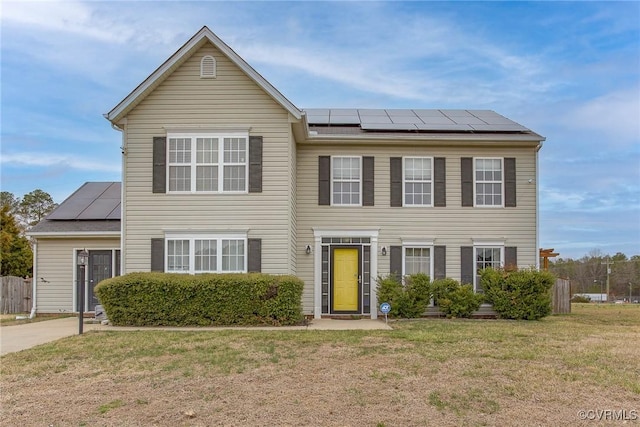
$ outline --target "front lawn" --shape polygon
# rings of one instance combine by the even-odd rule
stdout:
[[[572,315],[548,317],[540,321],[470,320],[428,319],[393,323],[394,331],[292,331],[230,330],[191,332],[182,331],[92,332],[2,357],[2,422],[7,425],[91,425],[110,426],[133,425],[288,425],[365,426],[478,425],[598,425],[624,415],[629,420],[640,415],[640,305],[574,304]]]

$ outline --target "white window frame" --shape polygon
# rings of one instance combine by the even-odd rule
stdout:
[[[434,181],[433,177],[434,171],[434,162],[433,157],[425,156],[409,156],[407,157],[403,157],[402,170],[402,199],[403,207],[433,207],[434,197]],[[431,202],[428,204],[424,204],[406,203],[406,182],[419,183],[428,183],[430,187],[430,196]],[[425,159],[429,160],[430,164],[430,175],[428,180],[414,180],[408,181],[406,178],[406,159]]]
[[[504,158],[500,157],[473,157],[473,195],[474,207],[489,208],[500,208],[504,207],[505,200],[504,167]],[[482,204],[478,203],[477,196],[477,184],[497,184],[499,181],[491,181],[477,180],[476,169],[477,171],[477,160],[496,160],[500,161],[501,174],[500,181],[500,188],[501,204]]]
[[[165,272],[170,273],[194,274],[215,273],[246,273],[248,268],[248,240],[246,234],[195,234],[173,233],[167,233],[165,236],[164,260]],[[209,270],[195,271],[195,240],[216,240],[216,270]],[[243,268],[240,270],[222,270],[222,245],[223,240],[227,240],[242,241],[244,246],[243,263]],[[168,260],[168,241],[183,241],[185,240],[189,242],[189,266],[188,270],[170,270]]]
[[[432,243],[417,243],[403,243],[402,248],[402,277],[406,276],[408,274],[406,267],[406,253],[407,249],[429,249],[429,271],[425,273],[433,280],[434,262],[434,247]]]
[[[330,179],[331,205],[334,206],[338,206],[355,207],[362,206],[363,192],[363,183],[362,156],[331,156],[331,163],[330,167],[331,175]],[[336,203],[334,199],[334,184],[335,180],[334,175],[334,159],[358,159],[359,165],[359,175],[358,179],[359,203]],[[355,180],[344,180],[344,179],[339,182],[355,182]]]
[[[498,267],[503,269],[505,257],[505,246],[501,243],[496,243],[488,242],[484,243],[474,244],[473,251],[473,286],[474,292],[478,292],[478,271],[479,271],[477,258],[479,249],[500,249],[500,259]]]
[[[167,161],[166,182],[167,194],[247,194],[249,183],[249,137],[248,132],[177,132],[167,134],[166,155]],[[216,190],[212,191],[197,191],[197,165],[204,166],[212,166],[217,165],[218,169],[218,185]],[[197,138],[213,138],[218,140],[218,156],[217,163],[197,163]],[[224,162],[224,138],[240,138],[245,139],[244,162],[233,163],[229,162]],[[236,191],[224,191],[224,176],[225,166],[244,166],[244,190]],[[171,167],[186,166],[190,167],[190,189],[186,191],[178,191],[170,190],[170,173]],[[170,162],[170,155],[171,139],[180,139],[178,138],[190,139],[190,163],[180,163]]]

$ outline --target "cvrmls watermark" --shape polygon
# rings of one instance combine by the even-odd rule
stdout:
[[[638,410],[614,409],[596,409],[594,410],[578,410],[578,418],[582,420],[603,421],[633,421],[640,420],[640,414]]]

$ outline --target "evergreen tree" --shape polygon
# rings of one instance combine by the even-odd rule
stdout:
[[[33,254],[28,239],[21,235],[21,231],[18,225],[9,205],[6,204],[1,207],[0,214],[0,229],[1,241],[0,256],[1,266],[0,275],[5,276],[18,276],[23,277],[30,276],[32,271]]]

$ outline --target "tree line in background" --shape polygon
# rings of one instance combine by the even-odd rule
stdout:
[[[25,236],[26,231],[37,223],[57,207],[51,196],[41,189],[36,189],[20,198],[9,192],[3,190],[0,194],[0,228],[1,240],[0,257],[1,263],[0,276],[18,276],[22,277],[31,276],[32,272],[33,256],[30,240]]]
[[[550,262],[549,270],[558,277],[571,280],[571,294],[591,293],[598,294],[607,292],[607,270],[609,267],[609,300],[616,300],[629,299],[631,294],[633,299],[640,299],[640,255],[634,255],[629,258],[624,254],[619,252],[612,256],[604,255],[599,250],[594,250],[587,255],[577,260],[560,258]]]

